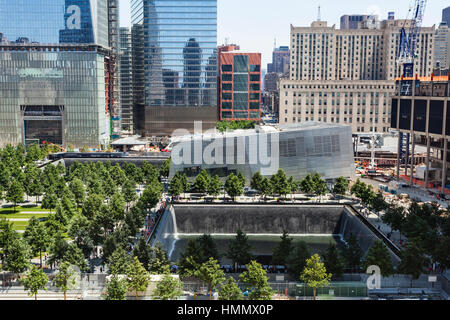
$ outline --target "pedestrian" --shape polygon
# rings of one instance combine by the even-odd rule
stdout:
[[[104,268],[100,267],[100,273],[103,273],[103,269]]]

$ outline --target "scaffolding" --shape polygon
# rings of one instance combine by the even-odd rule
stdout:
[[[119,43],[119,7],[118,0],[108,0],[109,46],[111,50],[109,65],[110,76],[109,89],[110,112],[111,120],[111,138],[115,139],[120,137],[121,125],[121,114],[119,88],[119,66],[120,60],[119,56],[120,52]]]

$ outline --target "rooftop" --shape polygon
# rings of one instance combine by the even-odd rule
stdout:
[[[127,137],[119,139],[111,143],[111,145],[115,146],[119,146],[128,145],[126,146],[135,145],[147,145],[148,143],[149,142],[144,139],[140,138],[136,136],[131,136],[133,137]]]
[[[349,126],[341,124],[335,124],[316,122],[309,121],[309,122],[298,123],[292,124],[286,124],[266,125],[258,126],[254,129],[239,129],[222,133],[217,130],[215,132],[213,131],[202,134],[186,135],[185,136],[173,137],[173,141],[185,141],[197,138],[208,139],[223,137],[239,137],[244,135],[247,136],[262,133],[266,133],[293,132],[315,130],[320,130],[334,128],[350,128]]]

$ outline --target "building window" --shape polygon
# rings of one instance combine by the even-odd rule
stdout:
[[[260,72],[260,65],[250,65],[250,72]]]
[[[222,72],[232,72],[233,70],[233,69],[232,65],[222,65]]]

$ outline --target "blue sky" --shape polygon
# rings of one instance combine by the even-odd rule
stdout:
[[[331,25],[335,24],[339,28],[340,15],[353,14],[375,13],[380,15],[380,19],[386,19],[388,11],[394,11],[398,19],[406,18],[412,0],[297,0],[218,0],[218,44],[224,44],[226,37],[229,43],[238,43],[242,49],[251,52],[262,52],[263,68],[271,61],[271,55],[274,45],[274,39],[277,39],[277,45],[289,45],[290,25],[299,26],[309,26],[311,22],[317,19],[319,4],[321,8],[321,18]],[[424,26],[438,25],[441,21],[442,15],[442,9],[450,5],[449,0],[429,0],[425,16]],[[130,16],[129,12],[130,0],[120,0],[121,20],[121,26],[130,26]]]

